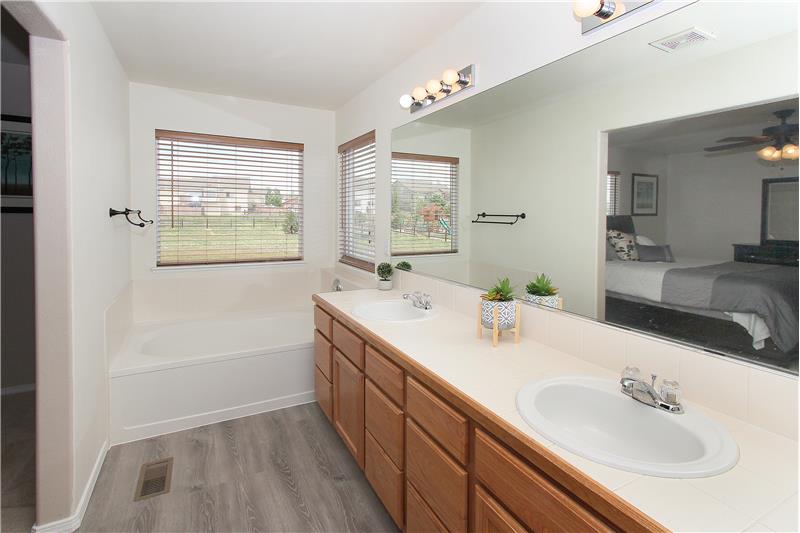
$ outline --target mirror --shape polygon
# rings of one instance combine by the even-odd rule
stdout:
[[[761,240],[762,180],[797,176],[797,47],[796,8],[777,2],[755,13],[746,33],[741,32],[740,15],[719,4],[696,3],[503,84],[428,114],[393,131],[391,243],[393,262],[409,261],[417,272],[488,290],[499,278],[510,277],[518,298],[790,372],[797,373],[797,248],[769,246]],[[797,233],[797,182],[792,193],[783,181],[768,190],[766,215],[778,237]],[[696,26],[715,37],[669,54],[648,44]],[[747,303],[730,301],[744,286],[751,297]],[[544,273],[558,293],[543,283],[530,283]],[[772,160],[762,157],[774,143]]]

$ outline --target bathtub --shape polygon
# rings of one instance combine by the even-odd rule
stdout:
[[[313,318],[311,312],[296,311],[263,314],[227,315],[210,319],[137,324],[130,329],[117,353],[110,356],[109,378],[111,444],[117,444],[299,404],[314,401],[313,358]]]

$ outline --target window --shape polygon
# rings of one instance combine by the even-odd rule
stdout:
[[[606,197],[607,215],[618,215],[620,208],[620,173],[615,171],[608,171],[606,183],[607,184]]]
[[[391,255],[414,255],[452,253],[457,252],[458,158],[404,153],[392,153],[391,202]]]
[[[365,270],[374,271],[375,247],[375,135],[373,131],[339,146],[339,193],[340,197],[339,230],[340,261]]]
[[[303,144],[290,143],[160,130],[156,130],[158,207],[157,266],[165,266],[302,260],[303,200]]]

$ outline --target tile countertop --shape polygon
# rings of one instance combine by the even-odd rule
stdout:
[[[739,446],[741,459],[732,470],[714,477],[693,479],[667,479],[636,474],[602,465],[572,454],[535,432],[521,417],[516,408],[516,395],[521,386],[530,381],[565,375],[588,375],[617,380],[618,375],[596,365],[523,337],[518,345],[505,337],[497,348],[492,348],[490,331],[481,342],[476,337],[476,317],[437,306],[439,314],[430,320],[410,323],[390,323],[359,319],[350,312],[358,304],[402,297],[400,292],[367,289],[323,294],[319,296],[368,330],[381,337],[419,364],[427,368],[519,430],[565,459],[582,471],[668,528],[677,531],[798,531],[797,475],[798,469],[798,445],[796,441],[767,431],[691,402],[684,403],[705,413],[727,428]]]

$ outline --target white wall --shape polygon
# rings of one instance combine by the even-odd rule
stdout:
[[[71,229],[66,243],[71,254],[72,348],[72,444],[60,444],[74,449],[72,470],[71,493],[61,495],[70,499],[69,508],[74,512],[91,479],[95,465],[108,439],[108,386],[104,345],[104,311],[130,281],[130,228],[124,221],[108,219],[108,208],[128,205],[130,192],[128,139],[128,80],[91,6],[85,3],[45,3],[38,6],[67,40],[68,80],[68,113],[69,173],[60,179],[68,179],[71,198],[68,205],[44,212],[37,208],[37,217],[59,220],[68,219]],[[36,521],[40,523],[63,517],[53,516],[39,498]],[[45,98],[52,86],[40,86],[38,90]],[[37,255],[37,262],[47,262],[48,254]],[[49,323],[39,321],[38,329],[49,328]],[[38,127],[51,128],[54,124],[40,123]],[[36,110],[34,106],[34,132],[37,127]]]
[[[651,238],[658,244],[666,244],[666,229],[668,212],[668,191],[670,183],[667,167],[667,159],[663,155],[623,149],[609,146],[608,155],[608,170],[620,172],[620,215],[627,215],[631,213],[632,173],[658,175],[658,214],[654,216],[637,216],[633,217],[635,227],[638,233]]]
[[[241,98],[201,93],[136,83],[130,83],[131,208],[142,209],[143,216],[155,219],[157,208],[154,137],[156,129],[162,129],[304,143],[304,261],[299,264],[274,264],[205,268],[156,268],[156,225],[131,229],[133,236],[130,262],[134,281],[133,302],[134,321],[143,321],[198,317],[227,311],[291,305],[309,307],[311,294],[319,288],[321,268],[333,266],[335,230],[331,225],[334,215],[336,152],[333,112]]]
[[[733,260],[733,244],[760,243],[762,182],[763,178],[798,176],[798,161],[785,161],[778,165],[766,163],[757,158],[753,151],[743,153],[715,155],[711,156],[702,152],[669,155],[668,159],[669,177],[666,245],[670,244],[676,257],[705,258],[726,261]]]

